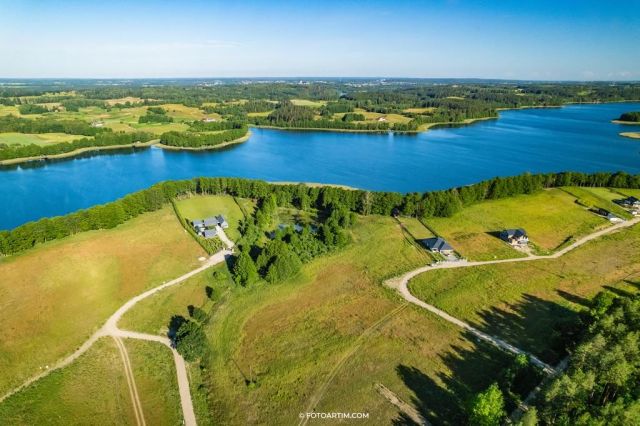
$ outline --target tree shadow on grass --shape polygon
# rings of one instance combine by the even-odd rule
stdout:
[[[566,356],[566,346],[575,340],[579,327],[579,313],[571,310],[557,303],[545,300],[531,294],[524,294],[519,302],[510,304],[503,308],[494,307],[482,311],[478,314],[482,320],[471,324],[476,328],[490,335],[498,337],[518,347],[535,355],[549,364],[554,365]]]
[[[423,418],[435,425],[458,425],[466,423],[466,408],[471,398],[477,393],[486,389],[501,373],[511,362],[513,358],[508,354],[476,339],[473,335],[467,332],[462,332],[465,338],[474,342],[472,348],[464,348],[455,345],[445,354],[440,356],[445,367],[443,372],[435,373],[435,377],[429,376],[416,367],[400,364],[395,368],[398,375],[413,394],[411,400],[407,402],[414,406]],[[396,425],[415,424],[410,418],[400,413],[392,423]]]
[[[563,298],[568,301],[582,306],[585,307],[589,307],[591,304],[590,300],[581,296],[566,292],[566,291],[561,290],[557,290],[556,293]]]

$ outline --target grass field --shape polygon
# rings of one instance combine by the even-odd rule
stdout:
[[[462,405],[470,393],[486,387],[506,361],[505,356],[482,345],[478,346],[465,338],[458,329],[409,306],[396,311],[402,304],[379,284],[384,279],[430,261],[426,254],[409,242],[394,219],[374,216],[360,219],[353,231],[354,243],[344,251],[318,259],[306,266],[297,278],[278,285],[261,284],[246,288],[236,288],[215,307],[208,329],[213,354],[207,367],[211,418],[209,422],[217,424],[237,424],[258,423],[289,424],[296,421],[299,412],[304,411],[312,397],[319,396],[318,411],[366,411],[377,424],[387,424],[399,417],[396,408],[378,395],[373,386],[378,382],[385,384],[406,401],[413,403],[432,421],[443,424],[445,418],[452,424],[461,419]],[[354,356],[347,359],[323,395],[316,394],[330,375],[334,366],[353,351]],[[358,338],[378,321],[380,328],[373,328],[370,337]]]
[[[136,424],[122,361],[112,337],[99,339],[90,350],[68,367],[56,371],[0,404],[0,418],[5,425],[111,425]]]
[[[43,367],[70,353],[96,329],[126,300],[146,289],[178,276],[198,266],[198,258],[206,254],[179,224],[172,209],[166,207],[159,211],[144,214],[112,230],[91,231],[41,245],[20,255],[0,260],[0,299],[2,303],[0,319],[4,325],[4,335],[0,342],[0,394],[38,372]]]
[[[438,109],[434,107],[427,107],[423,108],[410,108],[403,110],[404,112],[409,113],[422,114],[426,114],[435,112]]]
[[[61,133],[54,133],[32,134],[9,132],[7,133],[0,133],[0,144],[15,145],[25,145],[34,144],[42,146],[56,143],[67,142],[87,137],[86,136],[78,135],[73,135]]]
[[[602,208],[608,210],[618,216],[624,218],[631,218],[631,215],[625,210],[611,201],[615,199],[625,198],[621,193],[614,189],[604,188],[574,187],[567,187],[562,189],[576,198],[579,203],[588,208]]]
[[[146,423],[150,425],[181,425],[183,419],[173,354],[166,346],[153,342],[131,339],[124,339],[131,363]]]
[[[507,228],[525,228],[532,244],[542,252],[552,251],[567,242],[600,227],[607,225],[607,221],[589,212],[577,204],[574,197],[559,189],[550,189],[531,195],[524,195],[506,199],[486,201],[467,207],[450,218],[434,218],[426,220],[426,224],[438,234],[444,237],[461,255],[474,260],[488,260],[496,258],[506,258],[522,256],[522,254],[513,249],[493,234]]]
[[[316,101],[300,99],[291,99],[291,103],[298,106],[304,106],[316,108],[320,108],[328,103],[325,101]]]
[[[176,204],[181,217],[189,220],[206,218],[221,214],[223,215],[229,224],[229,228],[225,231],[229,237],[234,241],[240,238],[240,234],[238,228],[240,222],[244,217],[242,208],[246,209],[247,214],[251,214],[253,210],[254,206],[252,202],[245,200],[239,204],[234,201],[234,197],[224,195],[222,196],[213,195],[211,196],[197,196],[177,201]]]
[[[140,302],[122,317],[118,325],[123,329],[131,330],[160,335],[166,335],[169,323],[173,315],[180,315],[188,319],[190,313],[188,307],[193,306],[203,309],[207,311],[228,292],[233,283],[226,265],[226,263],[207,270],[189,279],[177,286],[166,289]]]
[[[557,362],[559,354],[553,347],[554,324],[565,319],[575,318],[576,312],[583,308],[591,297],[607,286],[617,287],[633,277],[634,283],[640,271],[640,226],[635,226],[589,243],[557,259],[521,263],[501,264],[451,270],[436,270],[420,275],[410,282],[410,289],[418,297],[441,308],[456,317],[467,321],[490,334],[500,336],[524,349],[529,350],[550,362]]]

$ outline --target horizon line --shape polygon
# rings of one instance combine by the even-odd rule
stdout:
[[[155,77],[4,77],[0,76],[0,81],[21,81],[44,80],[52,81],[59,80],[82,80],[89,81],[112,80],[128,81],[147,80],[236,80],[240,79],[251,80],[321,80],[323,79],[334,80],[447,80],[466,81],[464,80],[485,81],[520,82],[572,83],[640,83],[640,79],[613,79],[609,80],[605,79],[545,79],[523,78],[467,77],[417,77],[395,76],[327,76],[296,75],[292,76],[231,76],[219,77],[213,76],[201,77],[185,76],[179,77],[175,76]]]

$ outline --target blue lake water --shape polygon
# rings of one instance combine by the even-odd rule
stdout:
[[[499,120],[482,121],[469,126],[438,129],[416,135],[366,134],[286,131],[255,129],[248,142],[223,150],[197,153],[166,151],[158,148],[50,162],[42,162],[0,170],[0,229],[9,229],[35,219],[63,214],[113,200],[163,180],[182,179],[200,176],[233,176],[278,181],[299,181],[348,185],[359,188],[405,192],[435,190],[468,184],[496,176],[516,175],[525,172],[581,171],[586,172],[623,170],[632,173],[640,173],[640,141],[618,136],[621,131],[640,131],[640,126],[617,125],[609,122],[625,111],[640,110],[640,102],[619,104],[572,105],[557,109],[532,109],[501,112]]]

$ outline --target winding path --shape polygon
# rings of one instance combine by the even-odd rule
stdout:
[[[590,234],[579,239],[573,243],[550,255],[531,255],[527,257],[519,258],[472,262],[464,261],[442,262],[431,265],[424,266],[408,272],[402,276],[391,279],[385,282],[386,286],[397,290],[404,299],[431,312],[447,321],[465,329],[477,337],[499,348],[515,354],[525,354],[530,358],[532,363],[543,369],[547,374],[555,374],[556,370],[530,353],[516,347],[497,337],[489,335],[481,331],[467,323],[452,316],[434,306],[419,299],[409,292],[408,284],[411,279],[422,273],[437,269],[449,269],[493,264],[519,262],[528,262],[543,259],[551,259],[558,258],[590,241],[623,228],[630,227],[640,222],[640,216],[630,220],[616,224]]]
[[[0,403],[9,397],[50,374],[51,372],[67,366],[80,357],[100,338],[110,336],[115,339],[123,361],[138,425],[144,425],[145,423],[131,367],[126,349],[120,338],[130,338],[157,342],[169,347],[173,354],[175,364],[184,422],[185,426],[196,426],[196,420],[189,385],[186,365],[184,360],[171,344],[170,340],[166,337],[141,333],[119,329],[117,325],[122,316],[139,302],[166,288],[177,285],[209,268],[224,262],[226,258],[233,253],[233,243],[226,235],[222,229],[218,227],[218,233],[226,248],[211,256],[199,267],[181,276],[145,292],[130,299],[108,318],[103,326],[89,337],[77,350],[67,357],[61,360],[47,370],[32,377],[19,386],[0,397]]]

